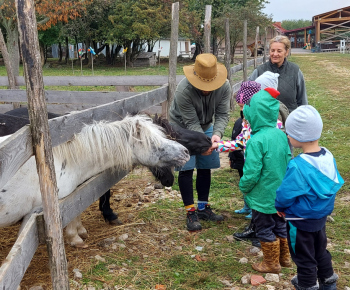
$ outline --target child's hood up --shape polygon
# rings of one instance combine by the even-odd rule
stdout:
[[[244,117],[249,121],[253,134],[260,130],[261,128],[266,127],[276,127],[279,110],[280,105],[278,100],[275,100],[280,93],[276,90],[272,88],[267,88],[260,91],[253,96],[247,104],[245,104],[243,111]]]

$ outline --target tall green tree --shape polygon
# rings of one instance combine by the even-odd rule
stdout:
[[[124,48],[127,48],[127,65],[131,66],[134,60],[141,51],[146,43],[152,48],[154,44],[161,36],[169,35],[170,30],[171,8],[171,2],[167,0],[132,0],[128,1],[116,0],[112,15],[108,16],[113,25],[113,29],[110,32],[113,37],[118,43],[122,43]]]
[[[243,30],[244,20],[247,20],[247,34],[248,38],[254,38],[256,33],[256,27],[259,26],[260,28],[260,32],[264,31],[264,28],[272,24],[272,19],[262,12],[263,6],[264,8],[262,1],[247,1],[243,6],[237,4],[233,6],[227,7],[225,11],[223,11],[219,17],[214,20],[215,24],[218,29],[218,34],[221,39],[225,38],[224,24],[227,17],[229,20],[230,37],[231,51],[232,58],[234,57],[234,53],[238,43],[243,42]]]
[[[282,28],[289,30],[301,28],[313,25],[311,20],[298,19],[300,20],[283,20],[281,23]]]

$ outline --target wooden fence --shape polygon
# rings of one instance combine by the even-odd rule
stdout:
[[[168,80],[168,76],[119,76],[117,77],[44,77],[44,86],[115,86],[119,85],[138,86],[161,86],[158,88],[144,93],[126,92],[95,92],[67,91],[45,91],[48,107],[48,111],[62,114],[74,110],[70,114],[49,120],[49,129],[53,147],[72,139],[75,134],[80,132],[83,125],[102,120],[113,121],[124,118],[128,113],[143,111],[167,101],[168,85],[164,85]],[[43,224],[43,216],[39,208],[28,221],[2,265],[0,269],[0,289],[17,289],[32,258],[39,244],[44,243]],[[80,214],[110,188],[125,176],[129,172],[114,172],[106,170],[82,184],[71,194],[59,202],[62,219],[62,225],[66,226],[71,220]],[[0,145],[0,189],[33,154],[32,141],[29,126],[25,126]],[[0,102],[27,102],[26,90],[0,90]],[[231,67],[231,75],[243,69],[243,64]],[[12,105],[1,104],[0,112],[12,109]],[[8,86],[7,77],[0,77],[0,86]],[[17,77],[17,85],[25,85],[23,77]],[[241,82],[233,84],[233,93],[239,89]],[[248,67],[254,65],[254,59],[247,62]],[[184,76],[177,76],[175,81],[179,82]],[[262,58],[258,58],[258,63],[262,63]]]

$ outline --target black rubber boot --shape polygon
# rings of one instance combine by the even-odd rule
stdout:
[[[247,229],[246,227],[243,232],[239,233],[234,233],[233,236],[236,240],[250,240],[257,239],[255,231],[255,228],[253,223],[250,223]]]
[[[198,218],[197,211],[193,210],[195,211],[187,211],[187,229],[190,231],[198,231],[202,229],[202,227],[200,223]]]
[[[202,220],[211,221],[217,221],[217,222],[225,220],[223,219],[225,218],[221,215],[218,215],[214,213],[210,207],[211,206],[207,204],[204,210],[198,210],[198,218]]]
[[[316,290],[320,289],[318,283],[316,283],[316,285],[309,287],[303,287],[298,285],[298,280],[297,276],[294,276],[291,280],[292,285],[294,286],[296,290]],[[334,289],[336,289],[335,287]]]
[[[112,225],[120,225],[123,223],[118,219],[118,215],[115,213],[113,211],[110,206],[110,190],[108,190],[105,194],[100,197],[99,204],[99,208],[103,215],[105,221]]]
[[[336,273],[332,273],[334,274],[330,277],[326,279],[319,279],[319,289],[326,290],[335,290],[337,289],[336,285],[336,281],[337,281],[339,277],[338,276]]]

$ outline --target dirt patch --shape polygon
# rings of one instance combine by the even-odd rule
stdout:
[[[143,168],[136,168],[117,184],[111,188],[112,196],[111,205],[114,211],[118,213],[119,218],[124,224],[120,226],[113,226],[106,224],[98,207],[98,200],[94,203],[86,210],[82,213],[82,221],[88,232],[89,236],[85,241],[88,246],[86,249],[76,249],[65,243],[66,257],[67,255],[69,278],[74,279],[74,269],[78,269],[82,272],[86,272],[94,265],[98,263],[93,257],[97,255],[104,256],[108,256],[111,250],[111,247],[103,247],[104,240],[113,237],[118,237],[123,234],[128,233],[128,249],[131,256],[144,251],[151,247],[153,250],[147,250],[148,255],[156,255],[167,250],[165,244],[169,234],[168,230],[173,227],[172,223],[168,221],[161,222],[155,219],[151,224],[145,224],[143,220],[138,218],[139,212],[146,208],[153,202],[162,198],[181,200],[180,193],[169,188],[165,189],[153,190],[150,194],[144,195],[145,187],[153,187],[158,183],[147,169]],[[28,289],[34,286],[40,285],[45,289],[51,289],[51,281],[47,251],[45,245],[40,245],[37,250],[27,271],[21,283],[21,289]],[[0,261],[4,261],[15,241],[21,223],[17,224],[9,227],[0,229]],[[227,168],[229,160],[227,154],[220,154],[221,164],[221,168]],[[184,239],[190,242],[193,237],[185,238],[188,232],[180,227],[180,229],[176,229],[177,235],[184,235]],[[180,211],[178,216],[180,225],[184,223],[184,212]],[[140,241],[140,232],[142,238]]]

